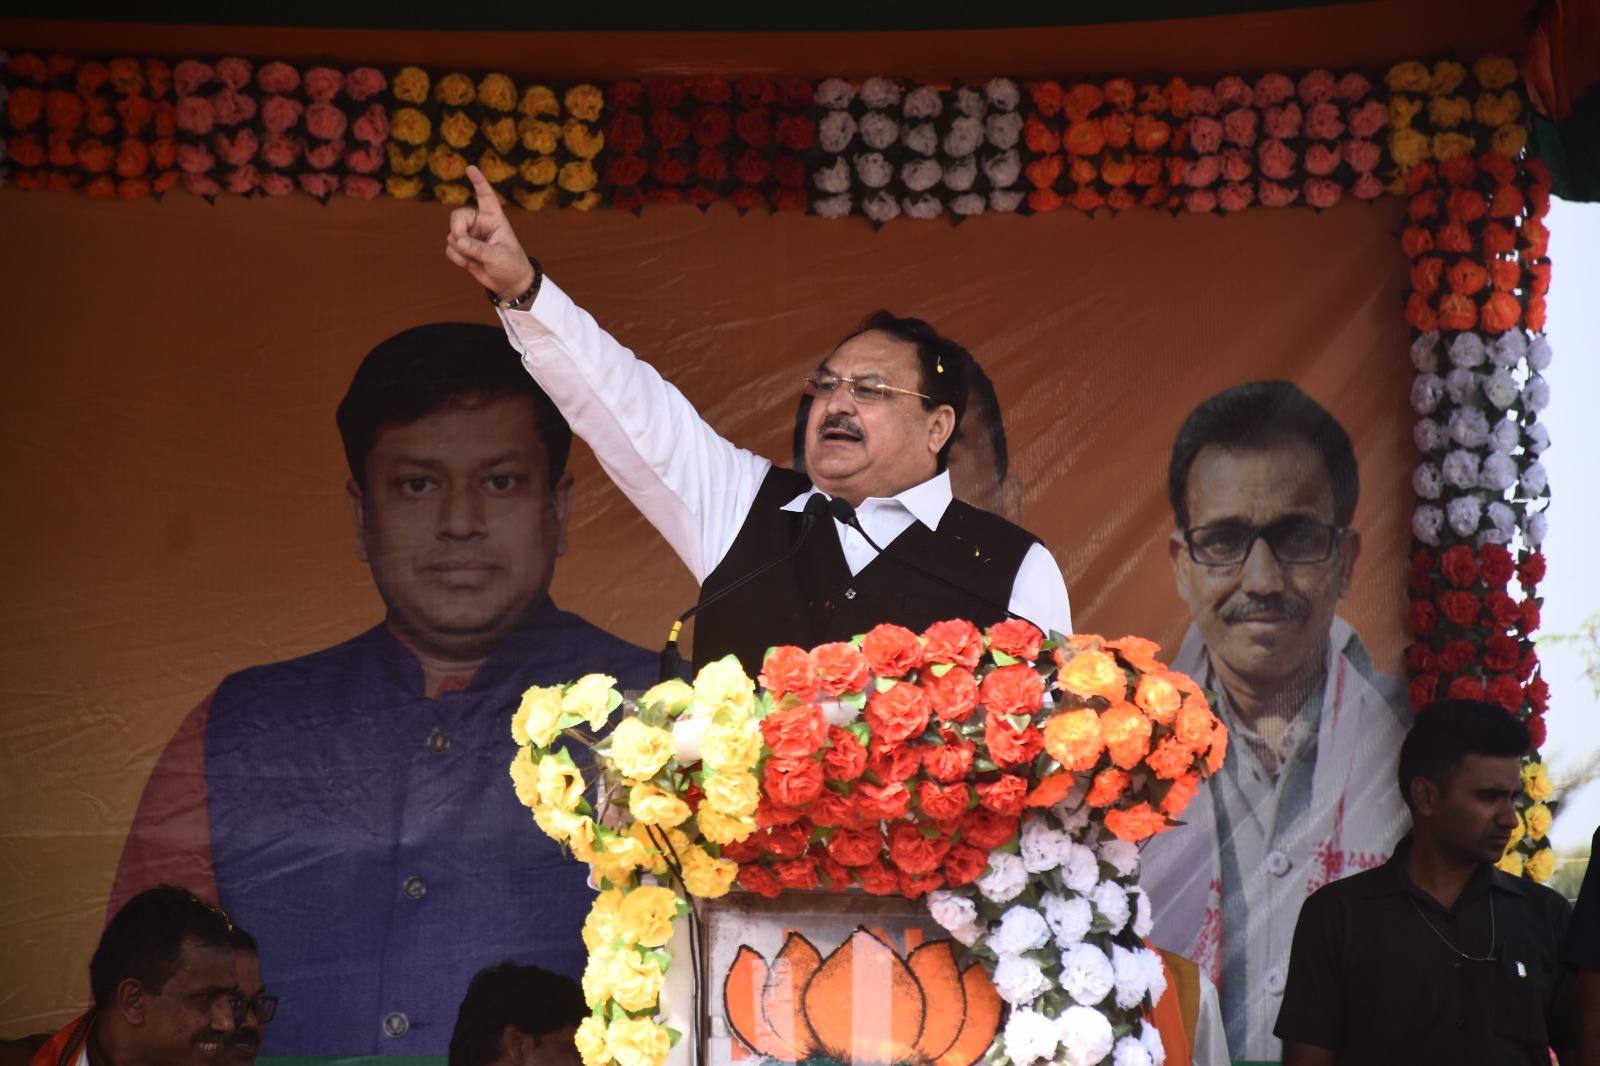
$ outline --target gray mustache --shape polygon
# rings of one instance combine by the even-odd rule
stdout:
[[[1310,607],[1302,601],[1278,595],[1265,595],[1247,594],[1246,603],[1228,605],[1219,613],[1225,623],[1277,620],[1301,620],[1309,616]]]
[[[841,430],[852,434],[858,437],[864,436],[860,426],[855,420],[843,413],[836,413],[825,416],[823,422],[819,424],[819,435],[832,430]]]

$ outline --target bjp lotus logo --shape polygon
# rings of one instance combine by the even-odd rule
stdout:
[[[984,969],[977,964],[960,971],[949,939],[924,943],[904,958],[872,932],[861,928],[825,959],[804,936],[792,932],[771,964],[748,946],[742,946],[725,979],[725,1009],[736,1038],[758,1053],[789,1064],[820,1057],[851,1066],[972,1066],[992,1045],[1001,1017],[1001,1001]]]

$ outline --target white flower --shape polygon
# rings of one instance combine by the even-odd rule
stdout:
[[[1420,452],[1429,453],[1443,446],[1446,440],[1445,429],[1436,420],[1425,418],[1417,421],[1414,426],[1413,433],[1414,443]]]
[[[1455,405],[1471,405],[1476,403],[1481,386],[1482,375],[1464,368],[1457,368],[1450,371],[1445,378],[1445,392]]]
[[[1442,465],[1442,471],[1445,482],[1456,488],[1470,488],[1477,487],[1479,480],[1479,461],[1476,454],[1457,448],[1446,455]]]
[[[1110,1054],[1114,1041],[1114,1034],[1109,1020],[1099,1011],[1085,1006],[1070,1006],[1057,1019],[1058,1036],[1064,1053],[1063,1066],[1094,1066]]]
[[[898,216],[900,212],[900,206],[894,197],[881,191],[864,199],[862,203],[863,213],[874,222],[881,224]]]
[[[1096,850],[1100,860],[1109,864],[1123,877],[1131,875],[1137,867],[1139,859],[1139,847],[1135,844],[1112,836],[1098,843]]]
[[[1045,893],[1042,900],[1045,918],[1054,935],[1056,946],[1064,950],[1083,940],[1092,925],[1093,917],[1092,908],[1087,900],[1080,898],[1068,899],[1053,893]]]
[[[842,156],[837,158],[832,165],[819,168],[813,178],[815,184],[821,191],[832,194],[847,192],[853,179],[850,166]]]
[[[894,144],[900,134],[900,125],[892,116],[880,111],[871,111],[860,119],[858,131],[859,137],[866,146],[875,150],[882,150]]]
[[[1523,540],[1531,547],[1537,548],[1541,545],[1547,533],[1548,521],[1543,511],[1526,517],[1522,526]]]
[[[846,193],[815,201],[811,206],[813,212],[819,216],[827,218],[840,218],[848,215],[852,207],[852,198]]]
[[[1530,369],[1536,372],[1541,372],[1549,366],[1552,360],[1552,349],[1547,337],[1542,334],[1534,337],[1528,345],[1526,357]]]
[[[1141,1021],[1139,1023],[1140,1028],[1139,1039],[1149,1052],[1155,1066],[1162,1066],[1166,1058],[1165,1048],[1161,1040],[1160,1033],[1156,1026]]]
[[[975,883],[986,898],[996,902],[1008,902],[1018,894],[1027,883],[1028,874],[1020,857],[1006,852],[996,851],[990,853],[988,869]]]
[[[898,83],[888,78],[879,76],[869,79],[862,84],[860,91],[862,101],[869,108],[886,108],[895,106],[901,100],[902,88]]]
[[[1120,931],[1127,923],[1131,914],[1126,892],[1121,886],[1111,881],[1104,881],[1094,888],[1091,898],[1095,911],[1109,924],[1109,931],[1114,934]]]
[[[976,921],[977,917],[976,905],[968,898],[945,889],[937,889],[929,893],[927,899],[930,915],[936,922],[947,930]]]
[[[982,167],[992,186],[998,189],[1008,188],[1016,183],[1021,174],[1022,165],[1015,149],[982,159]]]
[[[1516,514],[1510,506],[1501,501],[1493,501],[1487,506],[1485,514],[1492,527],[1480,534],[1480,542],[1504,544],[1509,542],[1516,527]]]
[[[1424,373],[1418,375],[1413,381],[1410,398],[1413,409],[1420,414],[1430,414],[1437,406],[1443,394],[1443,381],[1434,373]]]
[[[914,192],[924,192],[940,182],[944,171],[938,162],[928,159],[916,159],[905,164],[901,170],[902,180],[908,189]]]
[[[818,127],[818,145],[826,153],[838,153],[843,151],[856,135],[857,126],[854,118],[848,111],[835,111],[824,115]]]
[[[1036,873],[1055,869],[1065,863],[1072,854],[1074,846],[1067,834],[1052,828],[1044,817],[1035,817],[1027,820],[1022,825],[1019,841],[1020,855],[1027,870]]]
[[[991,192],[989,198],[989,205],[992,210],[1003,213],[1011,213],[1016,211],[1024,200],[1024,194],[1019,191],[1001,188]]]
[[[1132,1035],[1127,1035],[1118,1040],[1113,1051],[1112,1066],[1153,1066],[1153,1060],[1143,1043]]]
[[[1432,463],[1425,462],[1418,465],[1413,473],[1412,484],[1413,490],[1416,495],[1424,499],[1437,499],[1442,490],[1442,478],[1438,467]]]
[[[910,151],[925,156],[932,156],[938,150],[938,135],[932,123],[923,122],[918,124],[905,127],[902,136],[902,141]]]
[[[1020,103],[1020,89],[1017,83],[1009,78],[997,77],[989,81],[984,88],[984,92],[991,105],[997,110],[1006,111],[1016,110]]]
[[[1414,536],[1424,543],[1435,546],[1439,544],[1439,536],[1444,520],[1444,515],[1440,508],[1430,505],[1420,505],[1413,511],[1412,528]]]
[[[1054,984],[1036,961],[1025,956],[1005,954],[1000,954],[992,976],[993,982],[1000,997],[1014,1006],[1030,1004],[1041,995],[1053,988]]]
[[[1498,452],[1509,453],[1516,448],[1519,437],[1519,431],[1516,423],[1508,419],[1502,418],[1495,423],[1490,433],[1489,445],[1492,450]]]
[[[1523,389],[1522,396],[1522,406],[1525,411],[1535,413],[1544,410],[1549,404],[1549,390],[1548,383],[1542,377],[1532,374]]]
[[[1051,940],[1051,931],[1045,919],[1037,910],[1025,905],[1014,905],[1005,912],[996,928],[990,933],[989,945],[998,953],[1019,954],[1046,946]]]
[[[874,152],[857,155],[854,161],[857,174],[862,183],[871,188],[878,189],[887,184],[893,175],[893,168],[881,153]]]
[[[1500,493],[1509,488],[1517,480],[1517,467],[1515,461],[1507,454],[1500,452],[1491,452],[1483,461],[1477,486]]]
[[[816,103],[823,107],[836,110],[848,107],[854,98],[855,90],[848,81],[838,78],[830,78],[820,83],[815,90],[814,96]]]
[[[1004,1046],[1006,1059],[1014,1066],[1028,1066],[1038,1060],[1051,1058],[1059,1045],[1055,1022],[1045,1015],[1029,1009],[1017,1009],[1012,1011],[1004,1030]]]
[[[1072,890],[1086,896],[1092,892],[1099,881],[1098,861],[1093,851],[1081,844],[1069,843],[1069,850],[1060,864],[1063,883]]]
[[[1448,420],[1448,426],[1451,437],[1464,448],[1480,448],[1487,442],[1490,430],[1488,419],[1484,412],[1476,408],[1463,407],[1452,411]]]
[[[1459,497],[1451,500],[1446,504],[1446,514],[1450,527],[1458,536],[1467,537],[1476,532],[1482,515],[1482,502],[1476,495]]]
[[[1148,936],[1153,926],[1153,918],[1152,907],[1149,895],[1140,886],[1129,889],[1129,895],[1134,901],[1135,909],[1131,927],[1134,934],[1142,939]]]
[[[943,144],[945,155],[956,157],[972,154],[983,141],[983,126],[977,118],[969,116],[961,116],[954,119],[944,137]]]
[[[969,192],[953,197],[948,205],[952,213],[959,216],[970,216],[980,214],[985,210],[986,200],[981,194]]]
[[[1529,453],[1538,456],[1550,446],[1550,440],[1548,428],[1543,423],[1536,423],[1527,427],[1524,434],[1525,448]]]
[[[1471,368],[1479,365],[1485,360],[1485,349],[1483,339],[1475,332],[1461,332],[1451,341],[1448,351],[1450,361],[1454,367]]]
[[[1010,149],[1018,143],[1023,126],[1023,117],[1015,111],[987,116],[984,125],[985,137],[989,144],[1001,150]]]
[[[983,96],[976,90],[964,86],[955,90],[952,103],[952,109],[960,114],[972,116],[979,116],[984,113],[986,106]]]
[[[1111,991],[1115,984],[1115,976],[1112,963],[1100,948],[1089,942],[1078,942],[1062,952],[1060,987],[1077,1002],[1086,1006],[1098,1005]]]
[[[986,925],[980,922],[974,922],[952,928],[947,930],[953,938],[969,948],[976,944],[980,938],[986,935],[987,929]]]
[[[1148,990],[1148,970],[1136,953],[1117,945],[1113,945],[1111,959],[1115,985],[1115,1003],[1122,1009],[1131,1009],[1139,1004]]]
[[[1503,368],[1496,368],[1484,381],[1483,392],[1493,406],[1502,411],[1509,407],[1515,400],[1518,394],[1518,387],[1509,372]]]
[[[1493,342],[1489,349],[1489,359],[1497,366],[1507,368],[1515,367],[1528,351],[1527,335],[1519,330],[1510,330],[1503,334]]]
[[[943,180],[945,187],[954,192],[965,192],[971,189],[977,175],[977,164],[975,156],[968,156],[948,162],[945,166]]]
[[[1145,980],[1151,1004],[1158,1002],[1167,990],[1166,970],[1162,958],[1158,952],[1140,947],[1135,951],[1146,970]]]
[[[1537,497],[1545,491],[1548,485],[1548,478],[1547,473],[1541,462],[1534,461],[1522,474],[1519,480],[1520,493],[1527,497]]]
[[[939,91],[929,86],[920,86],[906,95],[902,110],[905,117],[910,119],[933,118],[942,113],[943,105]]]
[[[1420,334],[1412,343],[1410,353],[1414,368],[1420,373],[1435,373],[1438,366],[1436,347],[1439,341],[1439,334],[1437,329]]]

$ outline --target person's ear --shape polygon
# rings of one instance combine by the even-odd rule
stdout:
[[[567,552],[567,531],[573,495],[574,478],[571,471],[564,471],[551,492],[551,499],[556,532],[554,550],[554,556],[559,557]]]
[[[954,408],[946,404],[937,407],[931,414],[929,425],[929,441],[930,453],[936,457],[953,433],[956,425]]]
[[[1356,530],[1346,530],[1340,538],[1336,548],[1339,562],[1339,571],[1340,579],[1338,595],[1342,598],[1350,593],[1354,567],[1361,550],[1361,536]]]
[[[1410,793],[1414,818],[1431,817],[1437,810],[1443,791],[1435,781],[1422,776],[1417,776],[1410,782]]]
[[[346,486],[347,498],[356,535],[355,554],[361,563],[370,563],[366,540],[366,519],[364,507],[364,493],[360,485],[353,478],[348,480]]]
[[[144,1024],[149,1006],[150,994],[140,981],[130,977],[120,981],[113,992],[113,1006],[128,1025],[139,1026]]]
[[[526,1066],[533,1061],[536,1042],[534,1038],[514,1025],[507,1023],[502,1034],[502,1050],[501,1061],[511,1066]]]

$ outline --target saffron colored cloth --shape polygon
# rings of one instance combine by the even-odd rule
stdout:
[[[1408,835],[1385,864],[1322,887],[1304,903],[1296,929],[1287,987],[1274,1032],[1281,1038],[1336,1051],[1338,1063],[1367,1066],[1473,1063],[1477,1066],[1549,1066],[1551,1048],[1561,1051],[1573,1045],[1576,1018],[1572,978],[1558,960],[1571,909],[1561,895],[1542,885],[1481,864],[1451,908],[1444,908],[1411,881],[1404,867],[1411,841]]]
[[[231,674],[182,729],[150,780],[124,851],[118,895],[203,870],[209,852],[217,901],[260,942],[262,968],[281,1003],[266,1040],[272,1055],[445,1055],[461,996],[477,970],[510,957],[579,977],[587,957],[579,932],[593,898],[585,868],[539,831],[515,793],[507,770],[517,750],[508,726],[524,690],[601,672],[618,678],[621,689],[640,689],[655,681],[656,658],[546,601],[481,666],[465,688],[428,699],[420,663],[386,624],[311,656]],[[201,783],[200,815],[172,797],[193,796]]]
[[[92,1009],[76,1018],[36,1051],[29,1066],[89,1066],[88,1049],[88,1037],[93,1025],[94,1010]]]
[[[1396,781],[1398,751],[1411,717],[1399,681],[1376,674],[1364,645],[1348,624],[1336,618],[1330,628],[1325,682],[1303,708],[1275,776],[1270,774],[1246,738],[1250,730],[1232,711],[1197,629],[1192,626],[1171,666],[1217,693],[1217,712],[1231,731],[1225,766],[1203,786],[1180,818],[1185,824],[1153,837],[1141,856],[1141,880],[1154,905],[1151,941],[1194,959],[1218,986],[1229,1047],[1235,1058],[1270,1061],[1280,1058],[1281,1048],[1271,1029],[1281,1003],[1296,917],[1305,898],[1328,881],[1384,861],[1408,823]]]
[[[605,471],[669,543],[701,584],[731,548],[751,509],[772,462],[728,442],[706,423],[682,394],[608,334],[546,276],[529,311],[500,311],[511,344],[523,355],[524,365],[558,406],[576,433],[590,445]],[[1059,566],[1044,545],[1035,543],[1025,556],[1009,592],[1009,610],[1048,631],[1071,632],[1070,604]],[[855,511],[858,519],[875,543],[886,546],[917,520],[935,531],[952,498],[947,472],[889,499],[867,498]],[[859,573],[878,553],[836,519],[832,524],[852,573]],[[774,556],[781,555],[789,545],[774,545]],[[800,511],[804,497],[787,507]]]

